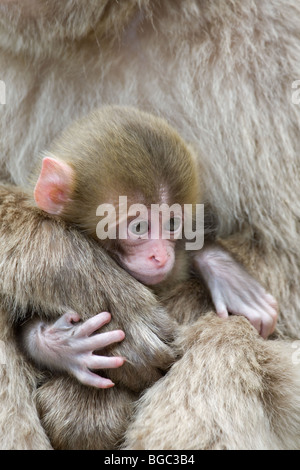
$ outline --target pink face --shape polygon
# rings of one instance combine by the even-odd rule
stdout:
[[[161,216],[156,224],[152,222],[152,224],[145,219],[136,219],[128,224],[128,238],[121,241],[123,252],[119,257],[121,263],[126,270],[135,278],[146,285],[154,285],[158,284],[167,278],[173,268],[175,260],[175,252],[176,236],[181,233],[182,223],[182,217],[177,215],[169,218],[163,222]],[[149,221],[151,220],[149,215]]]

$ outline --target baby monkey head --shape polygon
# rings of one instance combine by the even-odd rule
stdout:
[[[56,215],[73,224],[77,225],[100,242],[118,261],[121,265],[137,279],[148,285],[158,284],[168,276],[174,267],[176,239],[182,234],[184,205],[195,205],[199,196],[195,158],[185,143],[171,126],[161,119],[133,108],[110,106],[93,112],[86,117],[70,126],[53,145],[43,158],[34,192],[35,201],[38,207],[50,214]]]

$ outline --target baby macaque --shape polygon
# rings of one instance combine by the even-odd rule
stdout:
[[[209,290],[218,315],[225,318],[229,313],[246,317],[263,337],[267,338],[275,329],[277,314],[276,302],[244,268],[227,252],[212,240],[202,246],[199,204],[203,195],[195,159],[192,151],[174,130],[163,120],[132,108],[112,106],[96,111],[67,129],[44,156],[35,185],[34,194],[35,202],[40,209],[77,226],[99,242],[124,269],[142,283],[158,292],[192,275],[201,276]],[[91,371],[111,367],[117,367],[123,364],[124,358],[105,358],[92,354],[96,350],[101,350],[107,342],[120,341],[125,337],[121,331],[94,334],[104,323],[109,321],[109,313],[103,313],[79,325],[80,313],[68,312],[53,325],[45,325],[38,320],[26,327],[24,334],[25,346],[29,355],[39,364],[55,369],[63,369],[85,384],[101,388],[113,386],[112,382]]]

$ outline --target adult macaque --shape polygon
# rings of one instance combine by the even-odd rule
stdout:
[[[0,107],[0,164],[2,181],[23,185],[41,152],[68,123],[105,103],[133,105],[165,117],[186,140],[193,143],[202,160],[205,199],[218,217],[218,236],[229,238],[225,243],[279,302],[281,311],[278,329],[281,335],[291,338],[300,337],[299,256],[300,185],[299,180],[299,107],[291,102],[291,82],[300,77],[300,6],[297,0],[246,0],[242,2],[175,1],[151,2],[147,0],[103,1],[69,2],[37,0],[0,0],[0,79],[6,83],[6,104]],[[159,434],[161,447],[183,448],[182,438],[193,434],[197,448],[299,448],[298,370],[292,363],[293,350],[287,343],[264,342],[242,318],[233,317],[227,322],[217,317],[204,319],[202,326],[210,342],[194,341],[186,333],[186,354],[158,385],[147,392],[147,420],[143,419],[143,401],[130,432],[130,447],[155,445],[152,436]],[[127,339],[119,344],[122,349],[128,344],[128,354],[137,346],[136,357],[147,355],[149,341],[136,345],[136,338],[150,330],[155,348],[161,345],[155,336],[157,308],[165,315],[149,291],[117,267],[104,276],[102,269],[108,262],[104,252],[99,263],[99,248],[80,234],[57,222],[59,248],[51,240],[46,216],[40,227],[44,233],[43,243],[33,229],[31,212],[22,198],[12,188],[1,188],[1,284],[5,292],[6,306],[1,315],[1,338],[7,346],[7,366],[1,368],[1,448],[49,448],[50,444],[38,419],[32,397],[36,386],[36,374],[16,348],[12,323],[14,307],[27,319],[34,310],[46,312],[49,322],[65,312],[59,312],[59,305],[71,306],[84,320],[102,310],[112,312],[111,329],[123,328]],[[167,424],[171,430],[180,424],[180,433],[165,433],[166,421],[158,417],[161,386],[169,405],[175,393],[173,413]],[[121,318],[129,318],[129,310],[136,310],[139,319],[135,332],[128,332],[123,324],[114,323],[115,308]],[[187,312],[194,289],[177,292],[174,308]],[[186,423],[177,412],[192,399],[194,405]],[[29,226],[24,231],[18,221],[20,211],[27,214]],[[55,414],[56,397],[48,395],[49,413]],[[116,293],[104,302],[102,285]],[[65,276],[58,276],[58,259],[65,270]],[[186,377],[195,379],[192,396]],[[90,428],[97,425],[93,414],[89,414]],[[130,368],[129,360],[116,372]],[[47,287],[42,278],[47,271],[49,281]],[[35,247],[34,255],[27,250],[30,243]],[[142,423],[145,440],[139,440]],[[19,278],[11,275],[18,266]],[[199,363],[206,368],[200,374]],[[146,296],[152,306],[142,301]],[[245,328],[249,339],[245,345]]]

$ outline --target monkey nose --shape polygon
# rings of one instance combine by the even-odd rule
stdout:
[[[150,257],[150,261],[154,264],[159,268],[160,267],[164,267],[168,259],[168,256],[165,254],[155,254]]]

